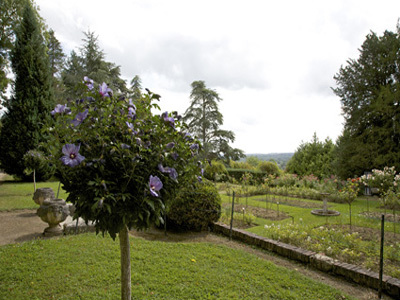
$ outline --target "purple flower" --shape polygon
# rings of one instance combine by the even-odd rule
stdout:
[[[176,180],[178,176],[178,174],[175,168],[165,167],[165,168],[161,165],[163,164],[159,164],[158,166],[159,170],[163,173],[165,173],[169,174],[170,178],[174,180]]]
[[[173,117],[169,117],[168,114],[167,110],[166,112],[165,112],[161,115],[164,121],[168,123],[169,123],[169,125],[173,128],[175,128],[175,121]]]
[[[190,148],[190,149],[194,151],[194,150],[198,150],[199,149],[199,145],[195,143],[191,145]]]
[[[94,83],[93,80],[86,76],[84,78],[84,82],[90,91],[91,90],[94,88],[93,83]]]
[[[129,107],[128,110],[128,117],[132,118],[133,119],[137,118],[136,117],[136,108],[132,107]]]
[[[72,122],[73,125],[76,126],[80,125],[87,116],[88,114],[88,109],[87,109],[83,112],[81,112],[77,114],[75,118]]]
[[[163,172],[164,174],[165,170],[164,168],[161,163],[160,165],[159,163],[158,168],[160,171],[161,172]]]
[[[184,138],[189,141],[193,140],[193,138],[191,134],[187,132],[186,134],[185,132]]]
[[[170,149],[174,148],[175,144],[174,142],[172,142],[168,143],[165,147],[168,149]]]
[[[178,174],[176,170],[177,169],[166,167],[166,169],[165,167],[166,171],[169,175],[172,180],[177,180]]]
[[[132,147],[124,143],[121,143],[121,148],[124,149],[129,149]]]
[[[52,115],[54,115],[58,113],[67,113],[67,114],[71,113],[70,107],[69,109],[66,104],[64,105],[61,104],[57,104],[54,110],[52,111],[51,112]]]
[[[133,124],[129,122],[126,122],[127,127],[128,125],[128,130],[134,134],[134,135],[138,133],[134,130]]]
[[[110,97],[111,94],[112,96],[112,90],[109,88],[108,88],[107,84],[103,82],[102,85],[99,85],[99,92],[102,97]]]
[[[177,160],[179,156],[176,152],[175,152],[171,154],[172,158],[175,160]]]
[[[197,176],[197,178],[198,182],[202,182],[202,176]]]
[[[163,186],[163,185],[160,179],[156,176],[154,176],[150,175],[149,184],[150,192],[152,196],[158,197],[160,195],[156,192],[160,191]]]
[[[64,156],[60,158],[64,165],[71,166],[69,167],[74,167],[80,164],[80,163],[86,158],[79,154],[80,145],[76,146],[73,144],[67,144],[63,146],[62,151],[64,155]]]

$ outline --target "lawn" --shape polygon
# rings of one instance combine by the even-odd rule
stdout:
[[[36,209],[39,207],[32,199],[34,191],[34,187],[33,183],[22,182],[12,181],[5,181],[0,183],[0,211],[7,211],[21,209]],[[52,188],[56,197],[59,185],[59,182],[53,181],[55,182],[41,182],[37,183],[37,188],[48,187]],[[66,199],[67,196],[65,192],[60,188],[59,198]]]
[[[311,280],[295,271],[279,267],[252,254],[225,246],[206,243],[170,243],[151,241],[131,237],[132,285],[132,299],[327,299],[352,299],[341,292],[323,284]],[[0,247],[0,256],[2,260],[0,267],[0,299],[118,299],[120,294],[119,242],[92,233],[47,240],[39,240]]]
[[[367,199],[363,197],[357,198],[352,204],[352,229],[349,225],[349,204],[328,202],[328,209],[339,211],[341,215],[333,217],[324,217],[311,214],[311,210],[322,207],[322,201],[302,199],[284,196],[268,195],[256,196],[237,198],[235,202],[236,207],[244,207],[244,212],[256,209],[268,211],[271,216],[271,211],[275,213],[275,217],[269,218],[255,217],[251,227],[247,225],[244,229],[258,235],[274,239],[306,249],[327,255],[342,261],[357,265],[379,272],[380,229],[381,224],[380,215],[386,211],[381,208],[381,204],[377,197]],[[385,222],[384,274],[400,279],[400,222]],[[222,218],[224,223],[229,224],[226,217],[230,210],[232,198],[222,194],[225,217]],[[376,213],[376,217],[369,217],[365,214],[368,210],[370,214]],[[244,214],[236,214],[237,219],[244,219]],[[279,209],[280,218],[277,217]],[[287,218],[282,218],[283,214]],[[246,211],[246,202],[248,206]]]

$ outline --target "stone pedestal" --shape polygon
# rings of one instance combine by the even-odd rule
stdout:
[[[46,236],[54,236],[63,234],[63,227],[59,224],[66,219],[70,212],[69,207],[63,199],[46,199],[37,211],[38,216],[45,222],[50,225],[45,229],[43,234]]]

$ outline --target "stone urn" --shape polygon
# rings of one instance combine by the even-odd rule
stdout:
[[[44,231],[44,236],[54,236],[63,234],[63,229],[60,223],[64,221],[68,216],[70,212],[70,209],[66,202],[62,199],[45,199],[37,211],[37,215],[45,222],[50,225]]]
[[[38,188],[34,193],[33,198],[34,202],[39,205],[42,205],[45,200],[48,199],[53,199],[55,198],[54,191],[51,189],[53,188]]]

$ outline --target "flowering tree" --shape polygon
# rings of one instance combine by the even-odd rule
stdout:
[[[87,87],[87,94],[81,99],[63,106],[57,105],[54,111],[55,124],[48,128],[49,141],[47,146],[50,151],[53,162],[57,167],[58,175],[65,189],[69,194],[67,200],[73,203],[76,208],[74,217],[81,217],[86,221],[95,221],[96,232],[109,233],[114,240],[119,235],[121,254],[121,263],[122,299],[130,299],[131,288],[130,265],[130,255],[128,229],[146,230],[151,224],[162,222],[167,200],[172,197],[179,184],[196,180],[201,170],[194,158],[200,145],[184,132],[185,126],[176,113],[170,114],[154,115],[152,111],[159,108],[155,101],[161,97],[149,92],[134,102],[123,97],[114,97],[111,89],[104,83],[95,88],[93,80],[85,76],[84,81]]]
[[[396,171],[394,166],[390,167],[385,166],[383,170],[374,169],[371,174],[361,176],[361,180],[365,186],[378,189],[381,200],[386,208],[387,202],[391,199],[395,199],[392,194],[393,194],[398,190],[398,186],[400,182],[400,174],[396,175]]]
[[[350,228],[351,231],[352,227],[352,221],[351,216],[352,212],[351,210],[351,206],[353,202],[357,197],[359,190],[359,188],[360,178],[351,178],[353,179],[348,178],[342,190],[339,191],[340,195],[345,199],[349,206],[349,212]]]

